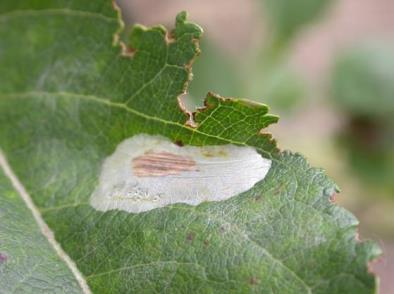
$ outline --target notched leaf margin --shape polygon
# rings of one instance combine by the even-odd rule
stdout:
[[[177,38],[177,34],[181,34],[185,32],[189,32],[193,34],[192,41],[195,49],[195,53],[188,63],[184,65],[184,69],[187,71],[188,77],[187,81],[183,84],[183,92],[176,97],[179,108],[186,116],[185,126],[194,129],[198,129],[199,125],[196,120],[196,116],[205,112],[211,109],[213,105],[210,100],[213,99],[217,100],[216,106],[221,102],[231,102],[241,107],[255,108],[257,112],[264,110],[264,115],[267,119],[268,124],[264,125],[255,135],[260,136],[265,138],[273,148],[267,154],[274,157],[278,155],[279,149],[276,147],[277,143],[271,134],[263,131],[269,124],[278,122],[279,117],[274,115],[267,115],[269,107],[264,104],[244,99],[229,97],[224,97],[209,91],[203,101],[203,107],[199,107],[192,111],[188,110],[183,101],[183,97],[188,94],[188,87],[193,78],[192,69],[193,64],[200,53],[199,41],[203,33],[203,29],[196,24],[187,20],[187,13],[183,11],[177,15],[174,29],[169,31],[162,25],[153,26],[148,28],[140,24],[133,25],[130,35],[137,35],[149,31],[158,31],[162,34],[167,46],[175,42]],[[127,58],[132,58],[138,50],[133,41],[127,43],[122,40],[120,36],[125,27],[124,23],[122,20],[120,7],[113,1],[113,6],[116,11],[118,16],[119,28],[115,33],[113,37],[113,46],[120,46],[120,55]]]

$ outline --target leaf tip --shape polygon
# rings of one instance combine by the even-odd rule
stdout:
[[[196,39],[200,39],[203,33],[203,29],[198,25],[192,22],[188,22],[188,13],[185,11],[181,11],[181,12],[177,14],[176,19],[175,28],[175,32],[176,37],[178,37],[184,34],[190,34]]]

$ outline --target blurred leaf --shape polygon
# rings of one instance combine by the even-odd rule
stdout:
[[[341,53],[337,58],[331,74],[331,96],[338,109],[345,115],[346,125],[340,136],[340,142],[348,151],[349,165],[363,180],[366,184],[375,186],[389,194],[394,196],[394,60],[393,49],[389,44],[376,43],[359,46]]]
[[[289,39],[302,28],[302,26],[307,24],[317,19],[333,0],[259,0],[263,1],[265,14],[271,25],[272,30],[276,36],[276,39],[283,42]]]
[[[332,73],[331,90],[331,95],[338,107],[353,116],[363,116],[378,119],[388,119],[394,122],[394,48],[388,45],[380,44],[370,44],[359,46],[341,53],[337,58],[334,65]]]
[[[271,66],[261,66],[255,74],[251,75],[249,85],[249,96],[253,98],[254,100],[265,103],[271,106],[273,110],[282,113],[288,113],[294,110],[302,104],[306,95],[305,83],[298,75],[285,65],[279,63]]]
[[[392,127],[366,117],[347,117],[347,122],[338,137],[340,146],[345,148],[350,167],[361,179],[364,185],[368,186],[372,186],[372,190],[379,191],[388,196],[394,197],[394,131]]]

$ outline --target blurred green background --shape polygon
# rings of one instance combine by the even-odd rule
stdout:
[[[201,0],[119,0],[126,24],[130,25],[136,22],[146,25],[164,24],[171,29],[176,14],[182,10],[189,11],[189,16],[206,30],[201,46],[202,52],[193,67],[194,77],[187,97],[188,105],[200,105],[209,90],[224,96],[247,98],[269,104],[272,113],[281,115],[280,123],[270,129],[282,149],[289,149],[303,153],[313,165],[323,167],[342,189],[337,201],[355,214],[361,222],[360,230],[361,238],[370,238],[379,241],[384,251],[383,260],[370,266],[381,278],[381,293],[394,293],[394,204],[394,0],[388,0]]]

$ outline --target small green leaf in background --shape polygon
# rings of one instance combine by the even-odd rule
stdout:
[[[332,97],[341,109],[353,116],[362,116],[376,119],[389,119],[394,122],[394,65],[393,44],[382,43],[371,43],[363,44],[340,53],[337,57],[332,72],[331,92]]]
[[[331,73],[330,94],[333,102],[345,118],[346,125],[340,136],[340,142],[347,148],[350,165],[357,174],[361,175],[363,180],[390,195],[394,195],[394,60],[392,43],[377,42],[363,44],[343,51],[337,57]]]
[[[180,109],[177,98],[186,91],[190,78],[192,61],[198,53],[198,44],[202,32],[200,27],[188,21],[184,12],[177,16],[175,29],[169,33],[161,26],[150,28],[136,25],[131,32],[127,55],[122,55],[117,39],[120,27],[119,20],[109,1],[45,1],[38,8],[35,1],[7,1],[0,6],[0,144],[11,166],[64,250],[75,263],[94,293],[160,292],[203,293],[254,292],[272,293],[375,293],[376,279],[368,270],[368,263],[380,253],[374,242],[357,242],[355,236],[358,223],[354,216],[330,201],[338,188],[320,169],[312,168],[301,155],[278,150],[276,143],[263,129],[279,119],[269,113],[267,106],[240,99],[224,98],[212,93],[207,94],[204,108],[193,114],[194,124],[186,123],[189,117]],[[164,136],[180,145],[202,146],[231,144],[253,148],[262,156],[273,161],[266,177],[249,190],[224,201],[207,202],[194,206],[179,203],[141,213],[131,213],[119,210],[97,211],[88,202],[97,184],[103,162],[126,139],[141,133]],[[0,289],[13,282],[6,276],[0,276]],[[30,253],[38,258],[52,254],[36,250]],[[1,207],[5,207],[7,194],[1,193]],[[28,213],[20,201],[15,209]],[[21,258],[18,254],[10,252],[10,260]]]

